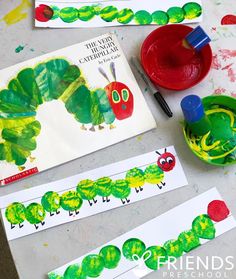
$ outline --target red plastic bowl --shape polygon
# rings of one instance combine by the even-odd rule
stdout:
[[[207,45],[188,62],[188,64],[184,65],[173,66],[173,63],[167,62],[171,60],[166,59],[171,47],[177,43],[187,35],[194,28],[180,24],[175,24],[173,25],[168,25],[160,27],[150,33],[143,43],[141,50],[141,62],[147,74],[154,83],[159,86],[167,89],[179,91],[180,90],[184,90],[192,87],[204,79],[207,75],[211,67],[212,61],[212,51],[210,45]]]

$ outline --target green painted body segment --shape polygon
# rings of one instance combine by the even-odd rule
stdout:
[[[87,277],[82,268],[83,267],[77,264],[72,264],[74,265],[70,265],[65,271],[63,277],[63,279],[86,279]]]
[[[79,210],[81,207],[83,203],[83,201],[79,193],[76,192],[71,190],[66,192],[61,195],[61,206],[64,210],[68,211],[72,211]]]
[[[163,11],[154,11],[156,12],[152,13],[152,17],[153,23],[160,25],[164,25],[168,24],[169,20],[169,17],[167,13]]]
[[[104,260],[101,256],[93,254],[92,254],[85,257],[82,262],[82,268],[84,272],[88,277],[95,278],[99,277],[100,275],[104,269],[105,265]]]
[[[42,205],[37,203],[31,203],[30,205],[26,207],[25,216],[27,220],[30,224],[38,224],[42,222],[45,218],[46,217],[46,213]]]
[[[136,167],[134,168],[129,170],[126,174],[126,180],[128,181],[129,185],[129,187],[134,188],[143,186],[145,182],[144,172],[140,169]]]
[[[199,238],[193,230],[188,230],[190,231],[185,231],[180,234],[178,238],[183,248],[184,252],[186,252],[186,253],[196,248],[201,245],[200,242]]]
[[[78,20],[79,16],[78,18],[78,10],[76,8],[72,7],[66,7],[60,10],[60,14],[59,14],[62,21],[64,21],[66,23],[71,23],[77,20]]]
[[[115,269],[118,265],[121,259],[121,252],[119,248],[113,245],[109,245],[104,247],[100,250],[99,254],[103,259],[104,260],[104,264],[105,268],[110,269]]]
[[[160,246],[150,246],[152,247],[148,247],[145,252],[146,253],[144,257],[145,263],[145,264],[149,269],[156,270],[160,267],[164,265],[164,264],[167,260],[168,259],[167,254],[164,248]],[[148,255],[147,251],[148,253],[149,251],[151,256],[148,259]]]
[[[112,195],[117,198],[123,199],[128,197],[130,195],[131,191],[130,186],[129,188],[129,183],[124,179],[118,179],[112,183]]]
[[[186,3],[182,8],[185,14],[185,19],[189,19],[190,20],[198,17],[201,16],[202,12],[202,6],[195,2],[189,2],[191,3]]]
[[[64,279],[64,276],[59,275],[53,272],[52,272],[48,274],[48,279]]]
[[[146,247],[144,243],[140,240],[136,238],[133,238],[129,239],[123,244],[122,249],[123,256],[127,259],[133,261],[134,259],[134,255],[139,256],[137,257],[142,258],[143,255],[146,249]]]
[[[88,21],[92,19],[95,15],[95,10],[93,6],[85,6],[81,7],[78,11],[78,18],[82,21]]]
[[[46,193],[42,196],[41,203],[44,209],[48,212],[55,212],[59,209],[61,205],[60,204],[60,197],[58,193],[51,191],[50,191]]]
[[[172,23],[178,23],[182,22],[185,18],[185,14],[182,8],[178,7],[172,7],[167,10],[167,13],[169,17],[169,22]]]
[[[145,177],[145,181],[148,183],[153,184],[158,184],[164,180],[164,174],[163,170],[159,168],[156,164],[154,166],[154,164],[147,167],[144,172]]]
[[[82,199],[86,200],[90,200],[96,197],[97,193],[96,183],[93,181],[89,179],[86,179],[79,182],[76,189],[79,194],[82,198]]]
[[[58,19],[60,16],[60,8],[56,7],[58,6],[52,5],[50,7],[53,11],[53,15],[51,19],[52,20]]]
[[[141,11],[136,12],[134,16],[134,20],[135,20],[137,24],[144,25],[151,24],[152,22],[152,17],[150,13],[144,10],[139,10]]]
[[[5,216],[9,223],[14,224],[12,225],[20,224],[24,222],[26,218],[25,215],[25,206],[22,204],[18,202],[14,202],[7,207],[5,212]]]
[[[126,8],[123,9],[118,12],[117,19],[117,21],[122,24],[127,24],[131,22],[133,20],[134,16],[134,11],[133,13],[132,9]]]
[[[104,119],[103,114],[100,110],[99,101],[99,99],[96,93],[96,91],[93,91],[90,93],[91,97],[91,117],[92,121],[91,121],[93,125],[99,125],[104,122]]]
[[[107,22],[111,22],[117,18],[118,13],[118,9],[116,7],[112,6],[108,6],[104,7],[100,12],[100,15],[101,19],[102,19]]]
[[[184,251],[182,245],[182,244],[178,239],[176,240],[169,240],[166,242],[165,242],[163,246],[166,251],[168,256],[177,258],[181,257]]]
[[[216,230],[213,222],[208,215],[204,214],[203,215],[199,215],[199,216],[195,218],[192,224],[192,229],[199,238],[208,239],[214,239],[215,237]]]
[[[101,178],[100,178],[95,182],[96,184],[97,193],[99,196],[106,197],[110,196],[112,192],[112,180],[108,177],[103,177]]]

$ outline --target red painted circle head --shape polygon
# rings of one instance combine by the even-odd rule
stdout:
[[[157,161],[157,165],[165,172],[171,171],[175,167],[176,161],[175,157],[172,153],[168,152],[167,153],[165,149],[165,153],[161,155],[158,153],[156,154],[159,154],[160,156]]]
[[[219,222],[227,218],[230,212],[227,206],[224,201],[220,200],[213,200],[213,201],[209,203],[207,211],[209,216],[213,221],[218,222]]]
[[[105,87],[106,93],[113,111],[117,119],[120,120],[126,119],[132,115],[133,111],[134,104],[133,95],[129,88],[124,84],[120,82],[112,82]]]
[[[35,12],[35,16],[36,20],[40,21],[41,22],[46,22],[50,20],[53,16],[54,12],[52,8],[47,5],[41,4],[37,7],[36,6]]]

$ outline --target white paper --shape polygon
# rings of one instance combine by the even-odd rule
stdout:
[[[7,207],[14,202],[18,202],[22,203],[26,206],[34,202],[41,203],[41,199],[44,194],[49,191],[54,191],[61,195],[69,190],[75,190],[78,183],[82,180],[87,179],[96,180],[99,178],[108,176],[114,181],[118,179],[124,179],[128,170],[137,167],[144,170],[150,165],[155,164],[156,166],[159,155],[155,151],[122,161],[96,169],[80,174],[61,180],[11,194],[0,198],[0,202],[2,217],[8,240],[14,239],[34,233],[65,223],[73,221],[115,208],[123,206],[123,204],[121,200],[111,195],[109,196],[110,202],[103,202],[102,197],[97,195],[96,197],[97,203],[90,206],[88,201],[84,200],[77,216],[73,211],[73,216],[69,216],[69,212],[60,208],[60,214],[51,217],[49,213],[46,214],[45,223],[43,226],[39,224],[37,229],[25,220],[21,229],[17,224],[12,230],[11,225],[6,219],[5,212]],[[125,200],[125,205],[136,202],[183,186],[187,184],[187,181],[183,170],[173,145],[167,148],[167,151],[174,155],[176,162],[174,168],[170,171],[164,173],[164,178],[162,182],[166,184],[163,187],[161,183],[158,185],[163,189],[161,189],[155,184],[144,183],[143,190],[136,193],[135,188],[131,188],[131,192],[128,198],[130,201],[129,203]],[[165,149],[160,149],[159,151],[160,155],[165,153]]]
[[[40,134],[36,138],[37,147],[31,153],[26,162],[23,166],[17,166],[13,160],[9,162],[2,160],[0,155],[0,185],[4,185],[25,177],[33,173],[39,172],[80,157],[124,140],[149,130],[155,128],[156,124],[127,62],[115,35],[108,33],[97,38],[56,51],[27,61],[5,69],[0,71],[0,89],[7,88],[8,82],[16,76],[20,70],[29,67],[35,68],[37,64],[57,58],[62,58],[67,60],[71,65],[75,65],[79,67],[86,82],[87,88],[91,91],[99,88],[104,89],[109,83],[98,70],[100,66],[107,75],[110,81],[113,82],[114,78],[111,73],[110,66],[112,61],[115,66],[117,82],[121,82],[127,85],[133,95],[134,102],[132,115],[122,120],[115,119],[112,130],[108,124],[102,123],[103,130],[96,126],[94,131],[90,131],[91,124],[85,124],[87,130],[81,130],[82,124],[75,119],[74,115],[68,112],[63,101],[56,100],[45,102],[39,106],[36,111],[36,120],[40,122],[41,126]],[[0,110],[0,144],[4,144],[5,140],[1,138],[5,123]],[[96,54],[101,58],[89,59],[85,62],[86,58]],[[101,48],[106,46],[105,53]]]
[[[153,12],[158,11],[162,11],[166,13],[168,9],[174,7],[178,7],[182,8],[186,3],[194,2],[202,6],[201,0],[196,0],[192,1],[186,0],[168,0],[164,1],[148,0],[144,1],[130,0],[124,0],[116,1],[118,0],[98,1],[65,1],[61,0],[57,1],[45,1],[47,0],[40,1],[36,0],[35,7],[37,8],[41,5],[46,5],[50,7],[55,6],[60,10],[64,8],[71,7],[78,9],[85,6],[92,6],[99,7],[99,11],[106,7],[112,6],[117,8],[119,12],[124,9],[131,9],[134,14],[139,11],[144,11],[148,12],[151,16]],[[78,19],[73,22],[68,23],[64,21],[59,17],[43,22],[35,19],[35,26],[38,27],[65,28],[88,27],[116,26],[133,25],[140,25],[134,18],[126,24],[122,23],[115,18],[111,21],[106,21],[101,18],[99,14],[94,16],[94,17],[87,21],[82,20]],[[187,23],[200,22],[202,19],[202,15],[190,19],[188,18],[183,19],[182,23]],[[157,24],[153,21],[147,24]],[[173,21],[168,23],[174,23]]]
[[[167,240],[176,239],[181,232],[191,229],[194,218],[201,214],[207,214],[207,207],[210,202],[214,200],[223,200],[216,188],[212,188],[212,189],[178,206],[146,223],[102,246],[94,250],[88,254],[98,254],[102,247],[109,245],[115,245],[121,250],[123,243],[130,238],[137,238],[143,241],[146,245],[148,247],[155,245],[162,246]],[[117,268],[113,269],[104,269],[98,279],[112,279],[116,278],[121,279],[135,279],[142,278],[153,271],[147,268],[145,264],[139,263],[135,261],[129,261],[122,256]],[[216,237],[236,227],[236,222],[233,216],[229,215],[227,218],[220,222],[215,224],[216,232]],[[80,264],[86,255],[85,255],[51,272],[62,276],[69,265],[76,264]],[[210,240],[200,239],[202,245]]]

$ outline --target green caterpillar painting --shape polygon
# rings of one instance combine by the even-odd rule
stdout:
[[[53,191],[49,191],[44,194],[41,199],[41,203],[35,203],[29,204],[26,208],[22,203],[16,202],[9,205],[6,209],[5,214],[6,218],[11,225],[12,230],[17,224],[21,229],[25,220],[27,221],[38,229],[40,223],[43,226],[45,224],[46,212],[53,216],[60,214],[60,209],[68,211],[69,216],[78,215],[84,201],[88,201],[89,205],[92,206],[98,202],[97,197],[100,196],[103,202],[110,202],[109,196],[112,196],[121,200],[122,204],[130,203],[129,197],[131,193],[131,189],[134,188],[137,194],[141,192],[145,183],[154,184],[160,189],[165,186],[164,177],[164,172],[169,172],[175,167],[176,161],[175,156],[166,150],[162,155],[157,150],[156,152],[159,156],[156,164],[149,165],[143,170],[140,168],[135,167],[127,171],[124,178],[112,181],[112,179],[108,177],[102,177],[94,181],[90,179],[86,179],[79,181],[75,190],[70,190],[60,195]]]
[[[111,129],[115,127],[111,124],[117,119],[122,120],[132,116],[134,103],[132,91],[124,84],[116,81],[110,82],[104,89],[100,88],[94,90],[90,90],[78,66],[69,63],[66,59],[60,58],[56,58],[40,63],[33,68],[26,68],[21,70],[14,78],[10,80],[6,89],[0,91],[0,161],[5,161],[19,166],[19,170],[24,165],[29,157],[32,161],[31,152],[37,148],[36,139],[40,132],[41,128],[40,122],[36,120],[36,112],[39,106],[46,102],[54,100],[58,100],[64,103],[67,111],[73,115],[76,121],[82,124],[81,129],[86,130],[85,124],[91,124],[90,131],[95,131],[95,125],[99,129],[103,129],[102,123],[109,125]],[[115,80],[116,80],[115,64],[111,61],[110,68]],[[105,77],[107,77],[103,69],[99,68],[99,72]]]
[[[114,269],[118,267],[122,256],[129,261],[135,261],[139,259],[142,259],[147,268],[151,270],[157,270],[168,261],[180,257],[185,253],[189,252],[201,245],[200,239],[204,239],[211,240],[215,238],[216,234],[216,228],[214,222],[216,220],[219,213],[219,208],[217,204],[220,202],[224,204],[222,210],[224,211],[227,207],[223,201],[213,200],[208,206],[208,214],[202,214],[198,216],[193,220],[191,229],[180,233],[177,239],[172,239],[165,242],[162,246],[158,245],[147,247],[143,241],[137,238],[131,238],[126,240],[120,248],[114,245],[107,245],[100,250],[98,254],[92,254],[85,256],[80,264],[75,264],[68,266],[63,275],[57,275],[54,271],[48,274],[49,279],[70,279],[75,278],[79,279],[96,278],[100,276],[105,269]],[[222,220],[228,217],[227,214],[220,219]]]
[[[42,22],[47,22],[50,20],[60,19],[66,23],[72,23],[79,20],[83,22],[90,22],[93,18],[98,17],[106,22],[114,22],[115,20],[120,24],[128,24],[134,21],[137,25],[153,24],[164,25],[170,23],[179,23],[185,20],[191,20],[200,17],[202,13],[202,9],[201,5],[196,2],[188,2],[182,7],[175,6],[169,8],[166,12],[164,11],[158,10],[152,13],[152,14],[145,10],[140,10],[136,12],[129,8],[124,8],[120,10],[116,7],[111,5],[103,7],[99,5],[83,6],[79,8],[73,7],[65,7],[61,9],[56,6],[50,6],[43,4],[41,4],[35,8],[35,17],[37,21]]]

